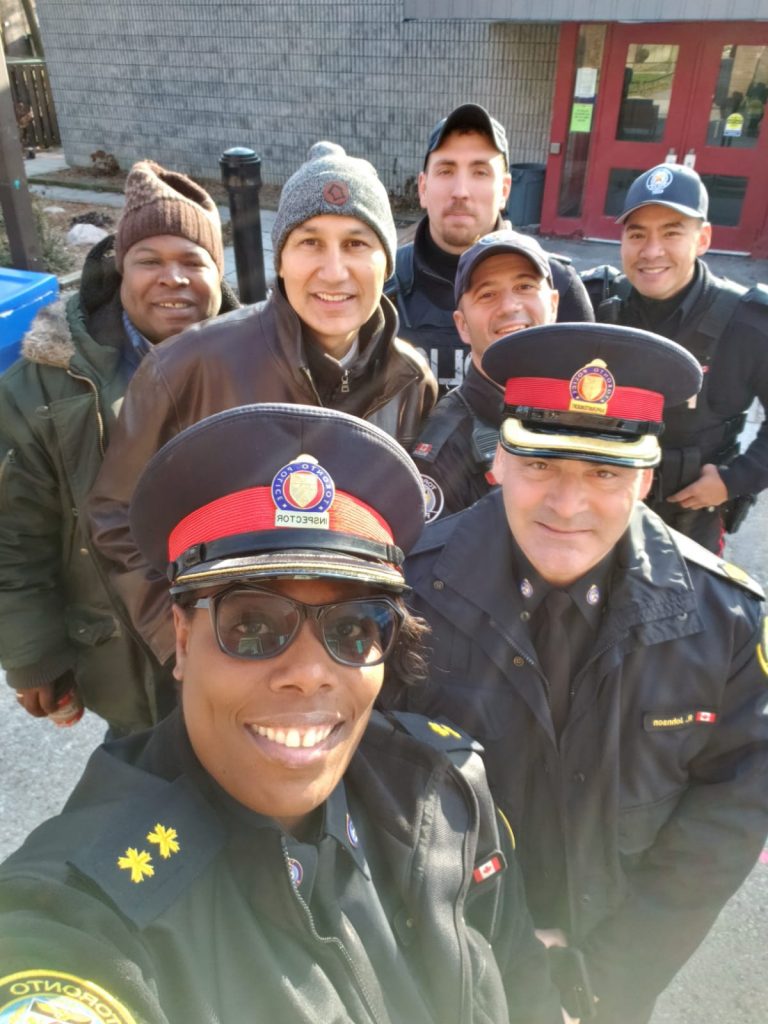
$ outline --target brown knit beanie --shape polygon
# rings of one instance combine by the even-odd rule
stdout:
[[[211,198],[203,188],[183,174],[166,170],[152,161],[141,161],[134,164],[126,179],[125,188],[126,203],[116,229],[115,246],[115,263],[118,271],[122,273],[125,254],[135,243],[145,238],[158,235],[179,235],[200,246],[210,254],[222,276],[224,271],[224,256],[219,213]]]

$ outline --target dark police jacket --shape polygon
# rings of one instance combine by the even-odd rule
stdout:
[[[385,287],[385,294],[396,304],[400,322],[400,336],[422,350],[432,367],[442,392],[463,382],[469,351],[457,333],[452,315],[456,305],[454,294],[454,280],[440,276],[427,262],[424,251],[424,237],[429,228],[426,216],[419,222],[413,243],[408,243],[397,250],[395,271]],[[567,258],[551,254],[550,263],[554,284],[560,296],[557,320],[561,322],[581,322],[594,320],[589,297],[579,276]],[[440,297],[439,304],[431,298],[424,283],[425,279],[429,279],[429,288]],[[493,230],[500,230],[506,223],[500,216]]]
[[[724,903],[742,882],[759,855],[768,827],[768,645],[757,584],[730,580],[717,558],[670,529],[641,504],[620,544],[605,613],[590,657],[575,678],[569,712],[558,747],[538,662],[528,631],[500,490],[463,512],[430,526],[406,564],[414,609],[432,624],[430,685],[408,691],[410,710],[448,718],[481,740],[492,792],[518,835],[518,852],[532,914],[538,927],[561,926],[585,953],[597,996],[599,1021],[627,1020],[627,1010],[647,1008],[701,941]]]
[[[745,413],[756,397],[768,410],[768,290],[763,285],[747,290],[711,273],[704,262],[697,259],[694,285],[668,320],[654,328],[644,321],[642,306],[626,278],[610,267],[599,267],[583,275],[594,304],[598,321],[650,329],[682,345],[698,359],[704,370],[704,385],[693,407],[683,405],[664,411],[662,481],[663,497],[698,479],[701,464],[715,463],[731,497],[758,493],[768,486],[768,419],[763,423],[756,438],[741,455],[735,442],[743,427]]]
[[[347,921],[335,935],[319,924],[288,836],[220,790],[193,755],[180,715],[176,712],[153,731],[98,750],[62,814],[43,825],[0,870],[0,1008],[53,999],[65,981],[81,1013],[95,997],[112,1010],[97,1016],[105,1024],[211,1024],[262,1021],[277,1024],[402,1023],[504,1024],[508,1021],[554,1024],[560,1020],[559,1001],[549,982],[543,948],[534,938],[511,845],[499,836],[495,814],[471,740],[445,730],[430,733],[434,745],[426,746],[376,712],[342,782],[350,815],[334,832],[335,872],[323,884],[349,908],[348,886],[373,895],[357,902],[365,920],[381,907],[389,912],[388,925],[359,933]],[[471,781],[445,754],[450,749],[476,761],[480,774]],[[413,1005],[391,1016],[387,1000],[402,998],[401,989],[413,993]],[[430,731],[425,719],[411,731]],[[387,967],[380,978],[371,962]]]
[[[443,397],[430,415],[411,455],[424,479],[428,522],[463,510],[488,493],[494,485],[491,472],[504,410],[504,398],[501,389],[478,371],[474,364],[470,364],[462,384]]]

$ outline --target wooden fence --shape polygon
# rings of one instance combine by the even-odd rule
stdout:
[[[7,57],[6,62],[10,80],[12,97],[17,116],[23,145],[25,149],[34,147],[44,149],[59,146],[61,140],[45,61],[34,58],[19,58]]]

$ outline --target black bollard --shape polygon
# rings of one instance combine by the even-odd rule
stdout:
[[[241,303],[249,304],[263,300],[266,296],[266,285],[260,215],[259,193],[261,186],[260,159],[253,150],[245,147],[234,147],[225,151],[220,158],[222,183],[228,189],[239,296]]]

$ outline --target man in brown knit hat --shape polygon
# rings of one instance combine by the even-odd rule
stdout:
[[[0,660],[20,705],[35,717],[52,716],[59,724],[73,724],[86,706],[106,719],[116,734],[151,726],[173,703],[172,681],[126,626],[119,601],[107,588],[104,576],[92,554],[81,508],[101,463],[128,382],[151,346],[238,303],[222,283],[223,250],[218,212],[209,195],[191,179],[144,160],[134,165],[126,180],[126,203],[115,233],[90,251],[83,269],[79,293],[41,311],[24,340],[21,358],[0,380]]]

